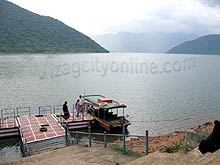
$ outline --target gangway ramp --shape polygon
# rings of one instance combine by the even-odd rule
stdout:
[[[21,136],[23,140],[24,147],[26,151],[24,152],[31,154],[42,151],[43,150],[48,150],[56,148],[58,148],[66,146],[65,137],[65,132],[64,128],[60,125],[54,117],[53,115],[37,115],[35,116],[25,116],[17,117],[18,123],[19,123]],[[41,129],[41,128],[45,128],[46,129]]]

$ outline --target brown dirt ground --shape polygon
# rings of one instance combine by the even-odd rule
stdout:
[[[152,153],[156,151],[161,151],[161,152],[165,151],[170,148],[174,147],[176,145],[184,142],[184,132],[178,131],[180,132],[177,132],[165,135],[150,137],[149,138],[149,153]],[[142,138],[134,138],[130,139],[127,143],[130,147],[127,147],[130,149],[139,153],[145,153],[145,148],[142,146],[145,146],[145,139],[144,137]],[[196,128],[191,128],[194,129],[195,131],[202,132],[211,133],[212,130],[214,126],[215,125],[211,122],[209,122],[202,125],[200,125]]]
[[[72,145],[74,146],[70,146],[51,151],[46,152],[39,154],[34,155],[27,157],[21,158],[20,160],[10,163],[4,164],[7,165],[73,165],[71,164],[80,165],[92,165],[103,164],[108,165],[123,164],[133,160],[137,158],[133,157],[130,157],[123,154],[118,151],[119,152],[111,150],[113,149],[108,148],[104,148],[103,145],[98,145],[90,147],[88,147],[80,145]]]

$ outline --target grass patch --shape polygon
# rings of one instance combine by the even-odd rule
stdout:
[[[165,151],[165,152],[170,153],[176,153],[180,151],[185,151],[185,145],[182,143],[177,143],[175,146],[167,148]]]
[[[122,153],[128,156],[136,157],[140,157],[143,156],[139,153],[128,149],[127,148],[125,153]],[[109,149],[110,148],[114,150],[122,152],[123,151],[121,146],[117,145],[109,145]]]

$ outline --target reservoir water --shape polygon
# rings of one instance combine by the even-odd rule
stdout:
[[[67,99],[70,110],[80,94],[100,94],[117,100],[127,105],[126,113],[132,124],[128,127],[130,134],[145,135],[145,130],[149,130],[150,135],[164,134],[178,130],[185,130],[203,123],[220,118],[220,83],[219,68],[220,57],[216,55],[204,55],[158,54],[136,53],[111,53],[107,54],[44,54],[34,55],[30,54],[16,55],[0,55],[0,109],[7,108],[13,108],[23,106],[31,106],[31,113],[34,114],[38,113],[38,106],[43,105],[60,105]]]
[[[35,55],[29,54],[19,55],[0,55],[0,109],[30,106],[32,114],[38,114],[38,106],[53,105],[60,105],[67,99],[69,108],[71,110],[79,94],[98,94],[110,97],[127,105],[126,113],[131,124],[128,128],[129,134],[145,135],[145,130],[149,130],[149,136],[155,135],[164,134],[179,130],[186,130],[212,120],[220,119],[220,56],[214,55],[193,55],[130,53],[111,53],[107,54],[55,54],[51,55],[43,54]],[[1,155],[0,162],[9,162],[18,159],[21,155],[17,141],[9,143],[1,140],[0,145],[0,151]]]

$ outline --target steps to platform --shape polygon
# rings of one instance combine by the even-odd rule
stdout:
[[[75,130],[84,128],[88,128],[89,124],[90,124],[90,120],[88,121],[87,119],[87,121],[69,122],[68,124],[68,128],[71,132],[71,130]]]
[[[13,128],[8,128],[0,129],[0,138],[6,137],[19,136],[19,134],[18,127],[11,127]]]

